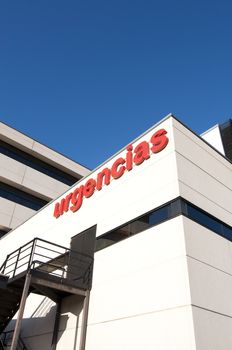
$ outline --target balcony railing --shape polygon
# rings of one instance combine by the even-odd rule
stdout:
[[[35,270],[48,275],[70,282],[75,283],[79,281],[87,289],[89,289],[91,285],[93,262],[93,258],[90,256],[50,242],[39,238],[35,238],[22,246],[8,255],[0,269],[1,273],[9,277],[9,280],[13,279],[22,274],[31,270]]]

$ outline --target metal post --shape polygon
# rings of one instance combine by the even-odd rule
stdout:
[[[31,277],[30,273],[27,273],[26,275],[23,292],[22,295],[16,323],[13,336],[12,342],[10,350],[16,350],[19,336],[21,327],[21,324],[25,307],[26,301],[28,294],[30,285]]]
[[[28,272],[31,268],[35,252],[37,240],[36,237],[33,241],[32,247],[29,259],[28,266]]]
[[[87,329],[88,313],[89,305],[90,291],[89,289],[86,293],[86,295],[84,301],[83,311],[82,322],[81,330],[80,341],[80,350],[85,350],[86,338]]]
[[[17,267],[18,262],[20,257],[21,251],[21,246],[18,251],[18,254],[16,260],[14,269],[13,274],[12,278],[13,277],[14,277],[16,273]]]
[[[54,327],[52,341],[51,350],[56,350],[57,341],[58,337],[59,325],[60,316],[61,306],[61,301],[59,300],[56,305],[56,311]]]

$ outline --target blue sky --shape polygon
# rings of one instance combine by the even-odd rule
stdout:
[[[45,144],[92,168],[96,166],[169,113],[173,113],[193,130],[199,133],[214,125],[232,117],[232,1],[135,0],[62,0],[41,0],[37,1],[21,0],[1,1],[0,8],[0,119]]]

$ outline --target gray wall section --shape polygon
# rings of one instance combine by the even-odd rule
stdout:
[[[196,350],[229,350],[232,346],[232,336],[231,332],[232,318],[232,304],[231,300],[232,286],[232,243],[208,229],[184,217],[183,219],[187,260],[192,311],[196,346]],[[232,194],[232,167],[230,162],[188,130],[175,121],[174,126],[177,166],[180,195],[209,213],[231,226],[232,222],[232,204],[231,200]]]
[[[1,153],[0,154],[0,182],[7,184],[15,188],[42,199],[48,202],[68,190],[69,186],[56,179],[26,165]],[[65,172],[70,175],[78,177],[86,176],[89,172],[89,170],[83,166],[69,159],[12,128],[0,122],[0,139],[17,148]],[[16,203],[12,200],[0,197],[0,229],[7,231],[16,227],[32,216],[37,211],[21,204]]]

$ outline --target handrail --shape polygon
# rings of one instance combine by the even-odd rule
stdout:
[[[35,238],[30,241],[26,243],[19,248],[15,250],[9,254],[7,256],[5,260],[1,266],[0,268],[0,272],[1,272],[4,266],[9,259],[9,257],[13,255],[14,253],[18,252],[19,249],[21,248],[21,249],[33,242],[34,242],[34,240],[38,239],[36,238]]]
[[[9,254],[7,255],[9,256],[13,254],[19,250],[21,247],[21,249],[25,247],[27,245],[28,245],[36,240],[38,238],[35,238],[30,241],[26,243],[19,248],[15,250]]]
[[[4,345],[2,339],[0,339],[0,350],[4,350]]]
[[[7,256],[0,268],[0,272],[4,271],[4,268],[8,259],[8,254]]]
[[[32,244],[37,241],[40,241],[45,243],[54,245],[55,246],[60,248],[65,249],[68,251],[72,251],[70,250],[72,249],[64,247],[58,244],[50,242],[46,240],[37,237],[28,242],[23,245],[9,254],[7,256],[5,260],[1,266],[0,269],[1,272],[6,262],[11,259],[10,257],[15,253],[16,253],[21,249],[21,252],[24,252],[25,250],[22,250],[24,247],[32,243]],[[78,251],[74,250],[76,251],[71,250],[74,252],[81,255],[89,258],[92,259],[92,256],[89,255],[85,253]],[[50,250],[49,249],[45,247],[42,248]],[[32,247],[28,247],[26,250],[28,249]]]
[[[40,238],[34,238],[34,239],[20,247],[18,249],[7,255],[6,259],[0,268],[0,272],[9,277],[9,280],[15,277],[20,273],[32,270],[37,270],[64,279],[75,282],[76,281],[82,279],[84,285],[89,288],[91,284],[91,280],[93,263],[93,257],[84,253],[79,252],[48,241]],[[14,260],[12,260],[12,255],[14,255]]]
[[[58,244],[50,242],[46,240],[39,238],[35,238],[35,240],[38,240],[43,242],[46,243],[59,247],[63,249],[65,249],[71,251],[71,249],[69,248],[67,248]],[[72,251],[84,256],[88,257],[92,259],[93,259],[92,256],[89,255],[81,252],[80,251],[72,250]]]

